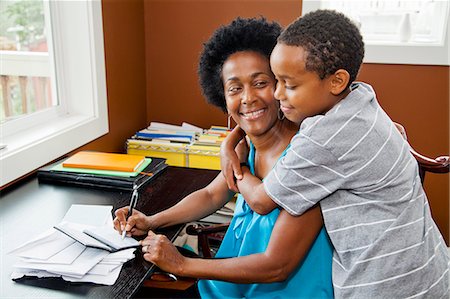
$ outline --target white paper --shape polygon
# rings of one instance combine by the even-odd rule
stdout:
[[[20,252],[29,248],[36,245],[48,242],[48,241],[56,239],[60,236],[58,236],[59,233],[54,229],[52,228],[48,230],[38,235],[38,236],[27,241],[21,245],[10,251],[9,254],[11,253]]]
[[[34,259],[29,259],[27,258],[22,260],[28,263],[34,263],[57,264],[72,264],[81,254],[86,248],[86,246],[85,246],[80,243],[73,241],[73,244],[64,249],[53,256],[46,260]]]
[[[21,258],[13,267],[11,278],[16,279],[25,276],[46,277],[62,277],[65,281],[80,282],[89,282],[107,285],[113,285],[119,276],[123,263],[134,258],[135,247],[111,253],[105,250],[87,247],[55,229],[51,229],[11,251]],[[124,242],[138,242],[130,237],[124,241],[121,237],[113,228],[111,210],[112,206],[76,205],[72,205],[64,219],[73,221],[76,223],[69,223],[69,227],[75,230],[91,241],[101,243],[81,232],[84,230],[96,228],[93,224],[102,227],[107,225],[106,232],[113,234],[113,238],[118,237]]]
[[[119,266],[107,275],[106,276],[102,275],[87,274],[80,278],[76,278],[64,276],[62,276],[64,280],[72,282],[89,282],[106,285],[113,285],[116,281],[119,275],[122,268],[122,264],[121,266]]]
[[[113,207],[110,205],[83,205],[73,204],[68,211],[64,217],[62,221],[81,224],[93,226],[102,226],[107,223],[108,219],[112,217],[111,212]]]
[[[87,226],[74,223],[65,222],[61,222],[61,223],[55,226],[56,229],[69,236],[73,239],[88,247],[98,248],[109,251],[112,251],[112,248],[101,242],[84,233],[83,230],[85,230]]]
[[[84,233],[85,233],[99,241],[116,250],[132,247],[139,247],[139,242],[133,238],[126,236],[123,240],[121,235],[111,226],[107,226],[98,227],[86,229],[85,228]]]
[[[106,256],[108,255],[108,252],[99,249],[91,248],[87,248],[73,263],[69,265],[65,264],[54,264],[32,263],[21,261],[14,265],[15,268],[23,268],[40,270],[44,270],[49,272],[58,274],[79,275],[84,275],[92,268],[98,263]]]
[[[116,268],[122,265],[122,263],[116,264],[104,264],[100,262],[100,263],[96,265],[91,269],[90,269],[86,275],[92,274],[93,275],[104,275],[104,276],[108,275]]]
[[[30,244],[26,247],[22,247],[18,255],[19,257],[30,258],[35,259],[46,260],[73,244],[76,241],[58,232],[57,234],[52,234],[47,241],[43,243],[38,241],[36,244]]]

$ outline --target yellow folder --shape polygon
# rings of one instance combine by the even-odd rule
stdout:
[[[66,159],[63,163],[63,167],[107,170],[121,171],[128,172],[132,172],[136,171],[139,167],[145,160],[145,156],[141,155],[135,155],[99,152],[87,151],[81,151]]]

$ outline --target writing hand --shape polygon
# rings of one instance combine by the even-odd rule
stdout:
[[[115,228],[121,235],[123,230],[125,230],[128,236],[138,236],[147,234],[151,227],[151,222],[149,218],[144,214],[138,210],[134,209],[132,215],[127,220],[126,218],[128,213],[129,207],[128,206],[115,210],[115,218],[113,222]]]

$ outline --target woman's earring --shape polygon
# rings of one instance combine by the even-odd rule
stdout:
[[[277,116],[279,120],[283,120],[285,117],[284,113],[282,112],[280,108],[279,108],[277,112]]]
[[[231,130],[231,116],[229,113],[227,121],[227,126],[228,130]]]

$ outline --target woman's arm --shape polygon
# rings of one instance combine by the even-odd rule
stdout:
[[[229,190],[223,176],[220,172],[219,175],[208,185],[204,188],[190,194],[174,206],[157,214],[150,216],[152,225],[152,228],[171,226],[172,225],[198,220],[213,213],[222,207],[233,197],[235,193]]]
[[[124,229],[128,232],[128,235],[139,235],[146,234],[149,230],[197,220],[211,214],[219,209],[233,197],[234,193],[228,189],[224,178],[220,173],[209,185],[187,196],[174,206],[168,209],[154,215],[146,216],[141,212],[134,210],[132,215],[126,221],[126,216],[128,212],[128,207],[123,207],[115,211],[114,228],[120,232]]]
[[[315,207],[297,217],[290,216],[285,210],[281,211],[275,225],[267,248],[264,253],[256,254],[240,257],[220,259],[195,259],[183,257],[165,236],[159,235],[149,232],[149,236],[141,242],[145,259],[155,264],[163,270],[177,275],[196,278],[222,280],[237,283],[263,283],[284,281],[296,269],[307,253],[315,240],[323,224],[321,213],[319,207]]]

